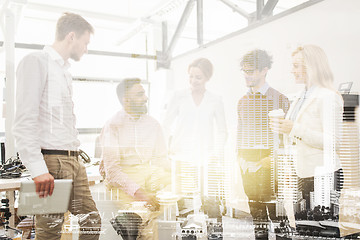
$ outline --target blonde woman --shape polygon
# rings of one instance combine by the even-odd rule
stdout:
[[[303,184],[302,194],[306,202],[307,209],[310,209],[310,192],[314,192],[314,205],[330,206],[330,192],[334,187],[334,172],[340,170],[340,162],[337,153],[339,145],[343,106],[343,101],[341,95],[337,92],[333,86],[333,75],[329,65],[328,60],[324,52],[320,47],[312,45],[305,45],[296,49],[293,53],[293,73],[297,84],[304,84],[305,88],[293,102],[285,118],[277,122],[271,121],[272,131],[284,133],[287,145],[295,145],[295,164],[296,172]]]

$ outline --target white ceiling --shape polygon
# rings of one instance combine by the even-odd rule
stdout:
[[[165,20],[168,24],[168,41],[170,42],[188,0],[70,0],[53,1],[49,0],[10,0],[10,5],[22,10],[16,12],[19,23],[17,29],[16,42],[21,42],[43,44],[50,44],[53,40],[55,24],[62,12],[70,11],[83,15],[95,28],[95,34],[89,48],[99,50],[154,54],[156,50],[161,50],[161,22]],[[212,41],[225,35],[246,27],[248,23],[246,19],[219,0],[203,0],[203,13],[204,43]],[[196,36],[196,4],[194,4],[191,14],[174,53],[180,53],[197,47]],[[250,14],[256,11],[256,0],[228,0]],[[308,0],[280,0],[274,10],[274,14],[278,13],[307,1]],[[9,0],[0,0],[0,7],[5,4]]]

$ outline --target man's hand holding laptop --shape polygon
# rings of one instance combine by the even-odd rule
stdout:
[[[54,178],[50,173],[46,173],[33,178],[33,180],[36,185],[36,193],[38,194],[40,198],[44,198],[52,195],[54,188]]]

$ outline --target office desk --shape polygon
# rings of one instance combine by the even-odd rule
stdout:
[[[9,220],[9,223],[10,227],[15,227],[15,222],[14,213],[15,213],[14,209],[15,195],[15,191],[20,189],[21,181],[27,180],[31,180],[31,178],[27,177],[23,178],[4,179],[0,179],[0,191],[3,192],[5,191],[6,193],[6,197],[9,201],[9,208],[12,215]]]
[[[15,209],[14,205],[15,201],[15,191],[20,189],[21,181],[31,180],[31,178],[29,177],[20,177],[22,178],[4,179],[0,179],[0,192],[6,192],[6,196],[9,201],[9,208],[12,215],[9,221],[9,223],[11,227],[15,227],[15,219],[14,217]],[[102,176],[99,174],[98,170],[98,166],[90,166],[86,168],[87,170],[88,176],[88,180],[90,184],[93,184],[94,182],[102,180]]]

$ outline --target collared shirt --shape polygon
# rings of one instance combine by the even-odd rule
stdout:
[[[263,95],[265,95],[267,91],[270,87],[270,86],[266,81],[261,88],[260,88],[256,91],[260,93]],[[252,88],[249,88],[248,90],[248,94],[254,94],[254,91],[253,93]]]
[[[167,150],[163,133],[160,124],[153,118],[147,115],[143,115],[139,119],[135,119],[122,110],[117,113],[107,122],[103,128],[100,138],[103,153],[102,158],[106,181],[112,187],[120,188],[131,196],[141,187],[121,169],[135,166],[141,164],[146,164],[157,165],[169,170],[170,166],[167,157]]]
[[[70,64],[66,61],[50,46],[46,46],[42,51],[32,53],[24,57],[18,66],[17,71],[16,110],[13,132],[16,142],[16,148],[20,155],[21,160],[30,172],[33,178],[49,172],[40,149],[77,150],[80,144],[78,137],[78,132],[75,127],[76,118],[73,111],[74,106],[72,99],[72,78],[68,70]]]

